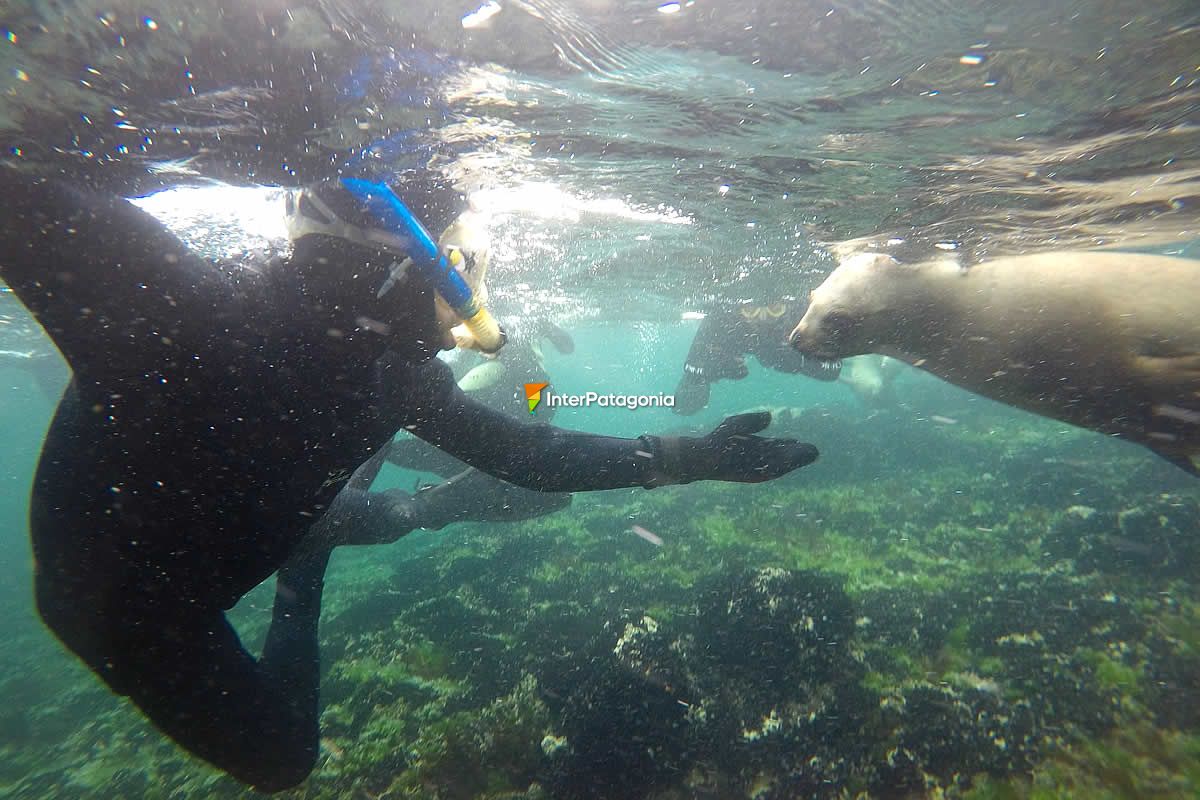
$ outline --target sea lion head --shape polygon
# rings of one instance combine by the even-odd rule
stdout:
[[[881,253],[861,253],[843,260],[822,284],[811,293],[808,309],[788,338],[793,347],[806,355],[828,360],[870,353],[877,344],[890,308],[888,286],[892,277],[889,273],[903,268],[894,258]]]

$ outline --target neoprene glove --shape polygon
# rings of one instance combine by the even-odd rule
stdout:
[[[715,430],[703,437],[642,437],[651,447],[656,457],[658,472],[650,485],[682,484],[700,480],[719,480],[737,482],[760,482],[773,479],[811,463],[818,457],[818,451],[813,445],[790,439],[766,438],[754,435],[768,426],[771,420],[769,411],[729,416]]]

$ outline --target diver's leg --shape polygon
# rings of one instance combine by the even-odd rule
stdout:
[[[189,751],[262,791],[279,791],[301,783],[315,765],[319,743],[318,720],[319,668],[317,626],[327,553],[320,553],[280,571],[272,623],[260,661],[253,660],[220,610],[199,608],[178,597],[174,603],[162,591],[146,596],[133,587],[120,598],[108,597],[106,607],[81,609],[68,581],[58,581],[43,571],[36,578],[39,611],[52,630],[118,693],[128,695],[156,726]]]
[[[348,485],[339,492],[324,515],[310,527],[302,541],[292,552],[299,556],[344,545],[381,544],[392,543],[421,525],[414,517],[414,508],[409,494],[397,489],[374,492]]]
[[[464,521],[515,521],[533,518],[554,512],[568,506],[572,498],[569,493],[541,492],[513,485],[471,467],[447,480],[422,490],[411,497],[408,509],[409,517],[417,527],[437,529],[453,522]]]
[[[139,520],[110,513],[118,498],[108,490],[120,463],[105,458],[114,432],[94,423],[95,416],[73,381],[67,388],[43,446],[31,500],[30,527],[35,563],[35,587],[38,609],[47,626],[117,693],[129,695],[156,725],[183,746],[240,779],[264,789],[280,789],[303,780],[317,755],[317,620],[326,553],[281,569],[274,618],[262,658],[257,662],[246,652],[215,601],[206,601],[197,589],[162,581],[160,571],[145,556],[150,540],[138,542]]]
[[[415,437],[406,437],[394,441],[387,447],[386,462],[403,469],[433,473],[441,477],[455,476],[467,468],[466,464],[448,453]]]
[[[411,495],[399,489],[374,492],[348,487],[339,493],[324,516],[313,525],[297,552],[303,553],[345,545],[363,545],[392,543],[417,528],[436,530],[459,521],[514,521],[538,517],[566,507],[571,501],[571,494],[539,492],[512,485],[470,467],[452,478]]]

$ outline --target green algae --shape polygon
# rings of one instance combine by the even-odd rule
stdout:
[[[389,788],[401,797],[490,798],[524,793],[531,785],[542,757],[541,742],[548,731],[548,710],[538,697],[536,681],[527,675],[512,692],[477,712],[457,712],[423,725],[408,752],[409,766],[394,779]]]
[[[696,485],[623,496],[577,497],[569,511],[518,525],[456,526],[414,552],[380,550],[371,558],[340,559],[327,584],[321,758],[315,773],[295,796],[313,800],[371,797],[544,797],[549,750],[566,753],[555,692],[543,679],[565,663],[592,664],[610,654],[626,620],[649,616],[666,629],[695,624],[695,593],[710,580],[741,568],[820,572],[837,580],[856,606],[845,689],[813,684],[810,704],[779,704],[779,730],[758,740],[772,769],[696,764],[662,798],[697,795],[716,785],[728,796],[787,797],[787,760],[806,734],[847,718],[860,728],[844,742],[850,751],[861,742],[860,771],[839,772],[843,796],[873,797],[894,760],[958,757],[949,745],[923,750],[912,740],[918,706],[964,725],[1016,711],[1028,716],[1029,740],[998,743],[977,735],[998,775],[960,775],[941,764],[910,797],[1016,798],[1198,797],[1195,732],[1169,730],[1154,721],[1155,712],[1175,702],[1160,687],[1166,666],[1185,676],[1200,655],[1200,599],[1189,582],[1148,571],[1078,572],[1074,558],[1043,558],[1043,543],[1076,502],[1067,490],[1054,503],[1014,505],[1007,498],[1025,466],[979,475],[958,467],[926,468],[859,482],[797,481],[757,487],[751,504],[736,486]],[[142,796],[249,797],[232,781],[184,756],[77,668],[63,685],[86,685],[36,716],[0,715],[0,724],[14,733],[55,730],[56,720],[95,717],[88,729],[36,740],[42,768],[18,736],[6,737],[0,785],[16,796],[32,796],[33,786],[67,786],[80,797],[100,797],[114,783]],[[733,701],[729,687],[706,699],[683,696],[694,724]],[[1162,499],[1128,488],[1112,490],[1153,515]],[[664,538],[658,549],[628,532],[632,519]],[[264,629],[262,608],[245,614],[255,637]]]
[[[1127,695],[1132,699],[1137,697],[1141,690],[1141,685],[1144,678],[1143,670],[1135,666],[1131,666],[1107,653],[1092,651],[1087,657],[1094,670],[1094,674],[1098,685],[1104,689],[1120,692]]]
[[[1158,626],[1170,640],[1172,645],[1178,652],[1192,657],[1200,656],[1200,602],[1185,600],[1175,608],[1167,609],[1157,617]]]
[[[1200,796],[1200,736],[1156,728],[1145,722],[1116,731],[1108,737],[1082,740],[1061,748],[1036,767],[1032,775],[1005,780],[984,777],[969,791],[962,796],[963,800],[1081,800],[1086,797],[1101,800],[1163,800]]]

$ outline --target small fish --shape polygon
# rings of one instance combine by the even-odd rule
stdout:
[[[654,533],[639,525],[635,524],[631,526],[631,531],[638,536],[648,542],[658,547],[662,547],[664,543],[663,539]]]

